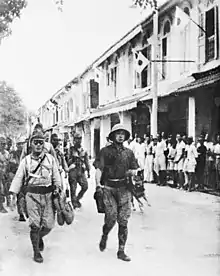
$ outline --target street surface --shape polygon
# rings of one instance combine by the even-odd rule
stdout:
[[[44,263],[39,265],[32,260],[32,250],[29,238],[29,231],[27,223],[17,222],[17,213],[0,214],[0,276],[39,276],[78,275],[85,276],[89,275],[104,276],[112,275],[139,276],[162,276],[166,275],[173,276],[220,276],[220,199],[214,196],[195,192],[189,193],[165,187],[158,187],[152,184],[146,186],[148,197],[151,207],[146,207],[143,215],[138,209],[132,215],[129,225],[129,238],[127,244],[127,253],[133,260],[128,263],[116,259],[117,245],[117,226],[110,235],[106,252],[99,252],[98,245],[100,239],[103,215],[96,213],[96,207],[93,198],[94,186],[92,177],[90,188],[83,201],[83,208],[76,212],[75,221],[71,226],[65,226],[61,227],[57,225],[51,234],[45,238],[46,248],[43,253]]]

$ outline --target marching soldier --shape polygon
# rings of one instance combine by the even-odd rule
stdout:
[[[44,144],[44,151],[50,154],[55,158],[57,165],[59,165],[57,160],[55,151],[51,143],[45,141]],[[31,153],[31,150],[32,148],[30,144],[30,139],[28,139],[28,140],[24,146],[22,152],[21,156],[21,160],[26,156]],[[39,123],[35,125],[34,130],[35,131],[39,131],[44,132],[43,129],[43,125]]]
[[[104,185],[103,194],[103,199],[105,207],[105,216],[102,237],[99,245],[100,251],[105,251],[107,240],[109,232],[111,231],[117,220],[119,227],[118,233],[119,245],[117,256],[118,258],[124,261],[130,261],[130,259],[124,252],[128,234],[128,222],[131,212],[131,201],[132,195],[128,188],[128,183],[127,181],[128,177],[136,173],[138,168],[138,165],[132,150],[123,146],[124,141],[129,139],[130,135],[129,131],[125,129],[123,125],[117,123],[112,129],[109,135],[110,140],[114,143],[106,147],[102,148],[94,163],[94,167],[96,168],[96,190],[97,192],[101,191],[100,185]]]
[[[65,172],[65,177],[66,179],[69,170],[64,155],[61,151],[59,147],[59,139],[57,134],[55,133],[51,135],[51,144],[52,144],[54,149],[56,153],[56,157],[59,163],[59,171],[61,175],[61,177]],[[61,178],[62,181],[62,176]]]
[[[23,146],[25,142],[26,141],[21,138],[17,141],[16,147],[17,145],[17,149],[16,150],[11,152],[10,156],[9,165],[9,177],[10,183],[11,183],[15,175],[19,165],[20,161],[21,154],[23,149]],[[23,192],[21,188],[21,190],[17,196],[17,209],[19,216],[19,221],[26,221],[24,214],[26,214],[25,205],[25,197]]]
[[[8,207],[10,204],[10,196],[9,198],[7,183],[8,185],[8,177],[7,175],[8,171],[9,153],[5,148],[6,148],[6,138],[3,136],[1,136],[0,139],[0,213],[7,213],[7,211],[4,207],[3,203],[5,202],[5,196],[6,198]]]
[[[30,140],[32,150],[31,154],[25,157],[21,162],[10,187],[10,191],[13,195],[13,201],[16,201],[16,195],[20,192],[25,180],[26,190],[26,197],[27,209],[29,217],[30,233],[30,238],[32,243],[34,254],[34,261],[41,263],[44,261],[40,251],[43,251],[44,247],[43,237],[49,233],[54,226],[55,218],[55,212],[53,207],[52,196],[53,192],[59,193],[61,185],[60,175],[54,157],[44,151],[44,136],[42,131],[34,131]]]
[[[81,134],[77,133],[74,136],[74,145],[70,147],[68,156],[69,176],[69,181],[71,196],[72,203],[74,208],[80,208],[81,206],[80,200],[84,195],[88,188],[88,182],[85,173],[86,170],[88,178],[90,178],[90,170],[88,154],[81,146],[82,138]],[[77,182],[81,187],[81,189],[77,196],[76,197]]]

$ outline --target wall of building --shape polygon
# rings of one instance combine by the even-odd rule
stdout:
[[[110,116],[104,116],[106,117],[102,117],[100,123],[100,148],[104,147],[105,146],[107,141],[106,138],[108,135],[111,129],[111,123]]]

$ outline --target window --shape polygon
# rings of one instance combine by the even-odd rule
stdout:
[[[165,25],[164,23],[163,35],[161,48],[162,60],[162,77],[163,79],[167,78],[168,72],[168,65],[166,61],[168,56],[168,36],[170,32],[170,22],[168,21],[166,21]]]
[[[111,69],[111,81],[113,85],[114,93],[115,98],[117,95],[117,88],[116,90],[117,82],[117,67],[116,66],[112,68]]]
[[[152,68],[151,63],[149,63],[142,72],[141,75],[141,84],[142,88],[147,87],[151,85],[152,75]],[[153,59],[152,58],[151,53],[152,52],[151,49],[151,45],[148,45],[143,51],[142,49],[142,54],[149,60]]]
[[[71,97],[69,101],[70,112],[73,112],[73,99]]]
[[[83,113],[85,113],[87,109],[87,95],[85,92],[83,95]]]
[[[110,74],[111,73],[107,72],[106,77],[106,83],[108,87],[110,84]]]
[[[199,25],[203,28],[199,30],[199,60],[200,64],[210,61],[217,58],[218,56],[218,26],[217,22],[218,18],[218,7],[216,6],[204,12],[201,12],[199,16]],[[202,30],[204,28],[205,32]]]
[[[216,38],[216,30],[215,30],[217,26],[214,25],[217,25],[215,21],[215,10],[213,7],[212,9],[206,12],[206,17],[205,21],[206,29],[206,62],[215,58],[215,54],[216,48],[215,50]]]

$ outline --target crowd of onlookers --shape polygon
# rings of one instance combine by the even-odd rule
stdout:
[[[212,189],[219,190],[220,188],[220,135],[217,135],[215,141],[213,142],[208,139],[208,135],[201,135],[196,142],[190,137],[182,136],[178,133],[176,136],[170,135],[166,138],[163,132],[155,138],[147,135],[141,138],[136,135],[133,139],[128,140],[124,145],[133,151],[140,167],[144,173],[144,182],[155,183],[162,186],[167,185],[171,185],[176,188],[185,189],[189,191],[196,190]]]

